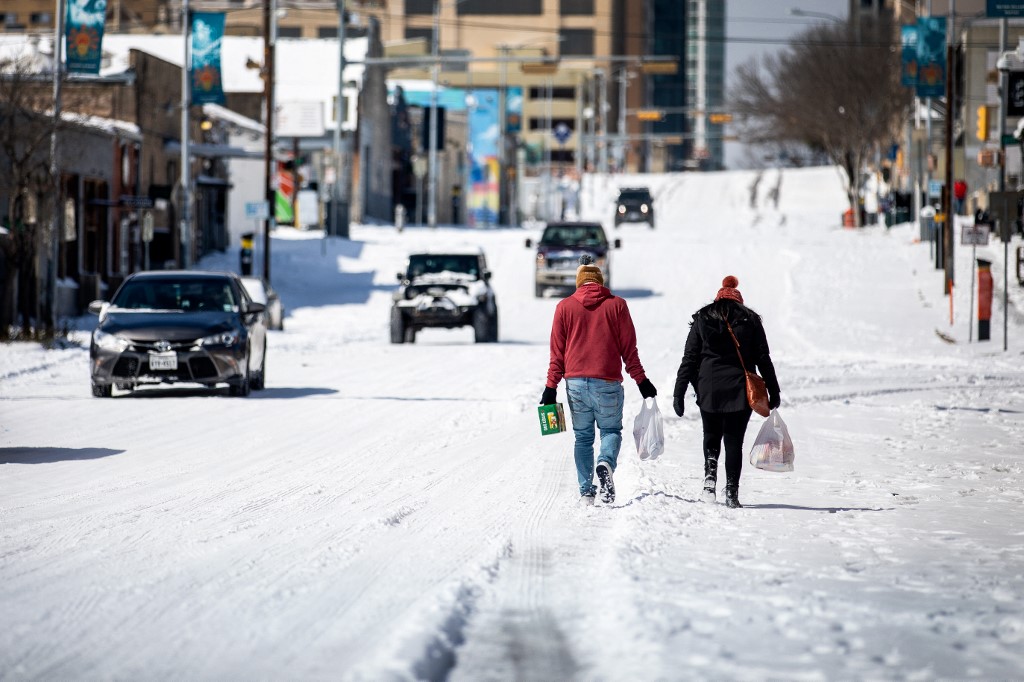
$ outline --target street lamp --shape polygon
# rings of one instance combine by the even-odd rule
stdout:
[[[846,21],[838,16],[827,13],[805,10],[798,7],[793,7],[789,9],[789,14],[793,16],[804,17],[812,17],[821,18],[845,25]]]

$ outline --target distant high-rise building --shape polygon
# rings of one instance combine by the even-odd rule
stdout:
[[[725,0],[687,0],[685,81],[687,105],[692,111],[693,143],[691,155],[703,169],[719,169],[723,167],[724,157],[723,124],[711,122],[711,115],[724,113],[725,53]]]

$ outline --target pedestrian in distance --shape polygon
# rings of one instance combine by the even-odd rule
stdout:
[[[724,441],[726,478],[725,503],[730,508],[742,507],[737,496],[743,461],[743,439],[752,411],[747,399],[745,370],[754,371],[755,367],[765,382],[769,397],[769,407],[775,409],[780,403],[780,390],[761,318],[757,313],[744,305],[736,277],[727,276],[712,303],[701,308],[693,315],[673,393],[673,407],[677,416],[682,417],[684,413],[684,397],[688,386],[693,386],[703,425],[703,447],[705,470],[701,500],[713,503],[716,499],[718,463]]]
[[[564,377],[575,439],[574,456],[582,504],[593,505],[598,491],[594,484],[594,457],[595,427],[600,430],[600,445],[596,468],[602,503],[610,504],[615,500],[614,474],[621,445],[624,394],[622,366],[636,383],[643,399],[656,397],[656,388],[646,376],[638,355],[635,330],[626,302],[605,287],[603,274],[590,255],[580,256],[576,277],[576,291],[556,306],[550,337],[550,357],[546,384],[540,400],[541,405],[555,404],[558,384]]]

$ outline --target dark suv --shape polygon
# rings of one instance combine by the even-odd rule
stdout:
[[[644,187],[636,187],[632,188],[621,188],[616,203],[614,223],[616,227],[625,222],[646,222],[653,229],[655,225],[653,199],[648,188]]]
[[[560,293],[575,291],[576,274],[580,255],[590,254],[604,274],[605,285],[610,287],[611,278],[610,265],[610,252],[612,247],[621,248],[621,241],[617,239],[610,245],[601,223],[591,222],[555,222],[546,226],[536,247],[535,294],[539,298],[549,290],[555,290]],[[526,239],[526,247],[533,248],[532,240]]]
[[[460,252],[427,252],[411,254],[405,271],[397,274],[400,285],[393,295],[390,323],[390,343],[413,343],[418,330],[430,327],[450,328],[473,326],[475,342],[498,342],[498,313],[494,292],[490,285],[491,276],[482,250]]]

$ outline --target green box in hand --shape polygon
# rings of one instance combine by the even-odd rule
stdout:
[[[566,429],[563,406],[560,402],[555,404],[539,405],[538,410],[542,435],[547,435],[564,432]]]

